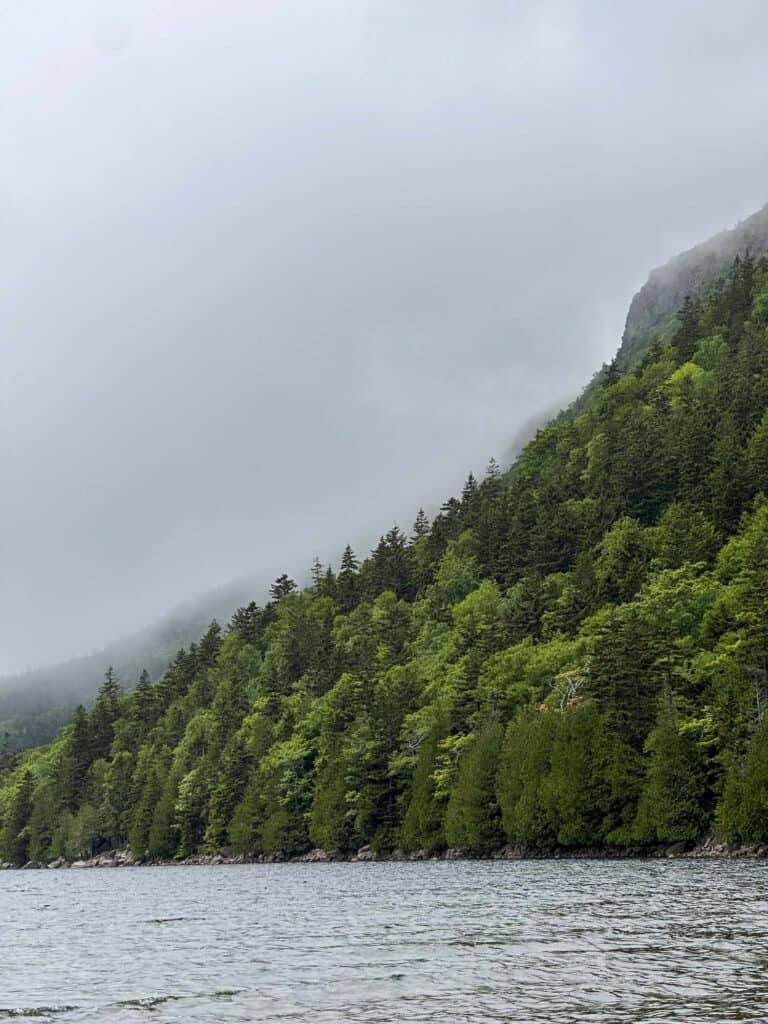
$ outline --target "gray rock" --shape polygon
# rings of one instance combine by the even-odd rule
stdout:
[[[368,845],[366,845],[358,850],[355,859],[358,861],[377,861],[379,858],[379,854]]]

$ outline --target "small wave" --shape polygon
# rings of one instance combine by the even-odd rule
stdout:
[[[31,1007],[0,1007],[0,1019],[8,1019],[28,1017],[35,1018],[49,1018],[54,1015],[71,1012],[80,1008],[75,1005],[59,1004],[61,1005],[54,1005]]]
[[[204,919],[200,917],[180,916],[174,917],[166,917],[149,919],[147,923],[154,924],[161,924],[182,922],[191,921],[200,921]]]
[[[134,998],[119,1001],[115,1005],[122,1007],[128,1007],[142,1009],[151,1011],[166,1003],[189,999],[212,998],[227,998],[239,995],[244,989],[223,989],[211,992],[201,993],[169,994]]]
[[[116,1006],[138,1008],[152,1010],[163,1004],[180,1000],[186,997],[182,995],[160,995],[156,996],[140,997],[118,1001]]]

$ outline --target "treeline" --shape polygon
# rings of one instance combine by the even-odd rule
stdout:
[[[768,842],[768,291],[768,264],[745,258],[703,299],[686,300],[668,344],[651,346],[632,369],[606,368],[584,408],[542,429],[506,476],[492,463],[481,483],[470,476],[460,497],[448,500],[431,523],[420,511],[408,537],[394,526],[361,564],[348,547],[336,569],[315,563],[310,587],[300,592],[285,575],[275,582],[267,605],[241,607],[225,630],[214,624],[153,683],[144,675],[137,689],[125,696],[111,670],[90,712],[81,707],[58,741],[8,759],[0,777],[0,858],[17,863],[129,845],[136,854],[170,858],[227,847],[236,852],[301,853],[313,847],[490,850],[507,842],[546,848],[694,840],[712,831],[736,843]]]

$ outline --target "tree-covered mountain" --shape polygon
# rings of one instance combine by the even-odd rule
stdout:
[[[651,340],[631,366],[614,362],[595,383],[581,408],[541,429],[507,476],[492,462],[482,482],[469,477],[460,496],[447,500],[431,523],[420,511],[408,536],[393,526],[362,562],[348,547],[335,567],[314,565],[312,586],[300,592],[285,575],[275,582],[266,605],[241,607],[224,630],[215,623],[153,684],[147,676],[126,696],[110,671],[90,712],[80,707],[59,740],[9,759],[0,781],[0,857],[16,863],[128,844],[137,855],[180,858],[203,850],[297,854],[312,849],[461,849],[482,854],[508,842],[542,850],[599,844],[638,845],[700,838],[712,830],[737,843],[768,842],[768,289],[768,261],[747,256],[684,303],[664,337]]]

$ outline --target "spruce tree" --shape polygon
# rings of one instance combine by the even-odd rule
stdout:
[[[27,828],[33,809],[32,798],[34,780],[31,772],[27,770],[21,776],[12,795],[0,835],[0,853],[5,861],[21,866],[28,860],[29,848],[29,833]]]
[[[284,572],[272,584],[269,591],[271,600],[275,603],[280,602],[283,598],[296,591],[297,588],[295,582],[287,576]]]
[[[439,721],[421,741],[413,770],[412,780],[406,803],[399,840],[400,844],[406,851],[425,850],[439,850],[445,847],[445,837],[443,823],[445,808],[436,791],[434,772],[437,766],[437,760],[440,743],[447,733],[447,722]]]
[[[312,587],[316,593],[320,593],[322,589],[325,573],[324,568],[318,556],[315,556],[312,563],[311,572]]]
[[[675,698],[669,689],[665,689],[660,700],[656,723],[645,744],[645,749],[649,757],[645,781],[639,801],[635,830],[636,837],[643,841],[671,842],[696,839],[705,832],[707,821],[705,806],[706,795],[704,765],[697,745],[695,730],[686,727],[680,716]]]
[[[671,345],[678,363],[682,364],[691,360],[694,356],[699,338],[699,308],[690,295],[687,295],[679,315],[680,325],[672,338]]]
[[[460,759],[458,773],[447,805],[445,819],[445,833],[448,846],[476,853],[487,852],[501,845],[503,834],[501,826],[501,817],[496,795],[496,778],[504,730],[499,721],[490,721],[481,726],[472,744]]]
[[[73,721],[63,746],[59,775],[63,806],[74,812],[84,795],[88,773],[93,757],[90,723],[84,707],[80,704],[75,711]]]
[[[201,639],[197,649],[196,658],[197,662],[196,666],[198,671],[202,669],[210,668],[215,664],[222,642],[222,631],[218,622],[213,620]]]
[[[342,611],[351,611],[356,604],[358,588],[358,572],[359,564],[350,545],[347,544],[342,555],[337,580],[337,587],[338,601]]]
[[[429,521],[423,509],[424,508],[419,508],[413,527],[413,540],[415,541],[428,535],[430,530]]]
[[[106,757],[109,752],[114,735],[114,725],[120,715],[120,698],[122,694],[122,690],[113,667],[110,665],[105,673],[105,677],[96,699],[90,718],[90,737],[91,756],[94,760]]]

